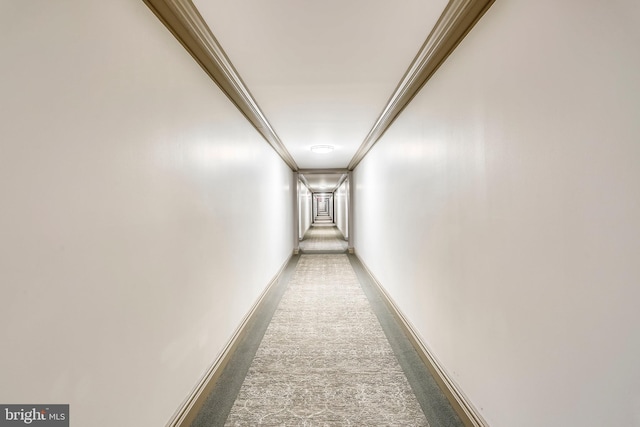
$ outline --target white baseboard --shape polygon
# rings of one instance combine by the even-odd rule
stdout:
[[[247,313],[227,344],[219,355],[200,380],[166,425],[166,427],[188,427],[192,423],[230,358],[237,347],[243,335],[245,334],[247,325],[263,302],[265,297],[276,283],[278,282],[292,257],[291,255],[281,267],[278,272],[269,283],[258,299]]]
[[[394,316],[399,322],[422,360],[429,370],[456,412],[464,424],[469,427],[489,427],[488,423],[485,421],[461,390],[458,385],[454,382],[426,344],[422,340],[411,323],[407,319],[365,263],[354,253],[365,270],[379,291],[390,310]]]

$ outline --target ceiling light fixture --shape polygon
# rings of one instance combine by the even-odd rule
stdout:
[[[311,151],[315,153],[322,154],[331,153],[334,149],[334,147],[330,145],[316,145],[311,147]]]

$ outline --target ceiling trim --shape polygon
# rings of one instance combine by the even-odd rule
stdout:
[[[321,168],[317,169],[300,169],[297,171],[301,174],[343,174],[348,172],[348,169],[340,168],[326,168],[322,169]]]
[[[348,172],[344,172],[346,173],[342,174],[339,180],[335,186],[331,191],[333,193],[338,190],[338,189],[347,178],[348,176]]]
[[[312,191],[310,186],[308,182],[306,177],[302,174],[299,173],[298,175],[298,179],[305,185],[310,192]]]
[[[143,0],[147,5],[202,67],[213,80],[234,104],[245,116],[292,170],[297,172],[298,166],[270,124],[227,56],[191,0]]]
[[[334,191],[336,191],[348,178],[348,172],[344,174],[343,174],[338,182]]]
[[[434,27],[398,85],[372,128],[348,165],[348,170],[353,170],[389,127],[397,117],[451,53],[495,0],[450,0]]]
[[[340,186],[348,177],[349,170],[345,169],[302,169],[298,171],[298,176],[301,181],[306,185],[311,192],[318,192],[322,193],[329,192],[335,192]],[[307,176],[312,176],[315,175],[332,175],[339,176],[337,184],[329,189],[325,190],[314,190],[314,186],[308,181]]]

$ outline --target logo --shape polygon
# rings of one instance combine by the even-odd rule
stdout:
[[[34,426],[37,427],[69,427],[69,404],[63,405],[58,404],[54,405],[0,405],[0,427]]]

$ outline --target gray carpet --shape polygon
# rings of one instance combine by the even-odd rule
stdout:
[[[302,255],[295,271],[266,331],[226,421],[226,426],[300,426],[323,425],[393,426],[425,426],[429,425],[402,369],[365,295],[346,255]]]
[[[432,427],[464,427],[462,423],[413,347],[361,263],[354,255],[317,255],[338,252],[324,249],[344,240],[333,224],[316,224],[305,237],[317,239],[312,255],[295,255],[276,284],[271,289],[247,326],[247,330],[190,427],[200,427],[272,425],[287,426],[395,426],[428,425]]]
[[[344,239],[342,235],[335,225],[331,224],[314,224],[305,234],[304,238],[300,243],[299,247],[302,252],[309,253],[320,251],[346,251],[348,244]]]

